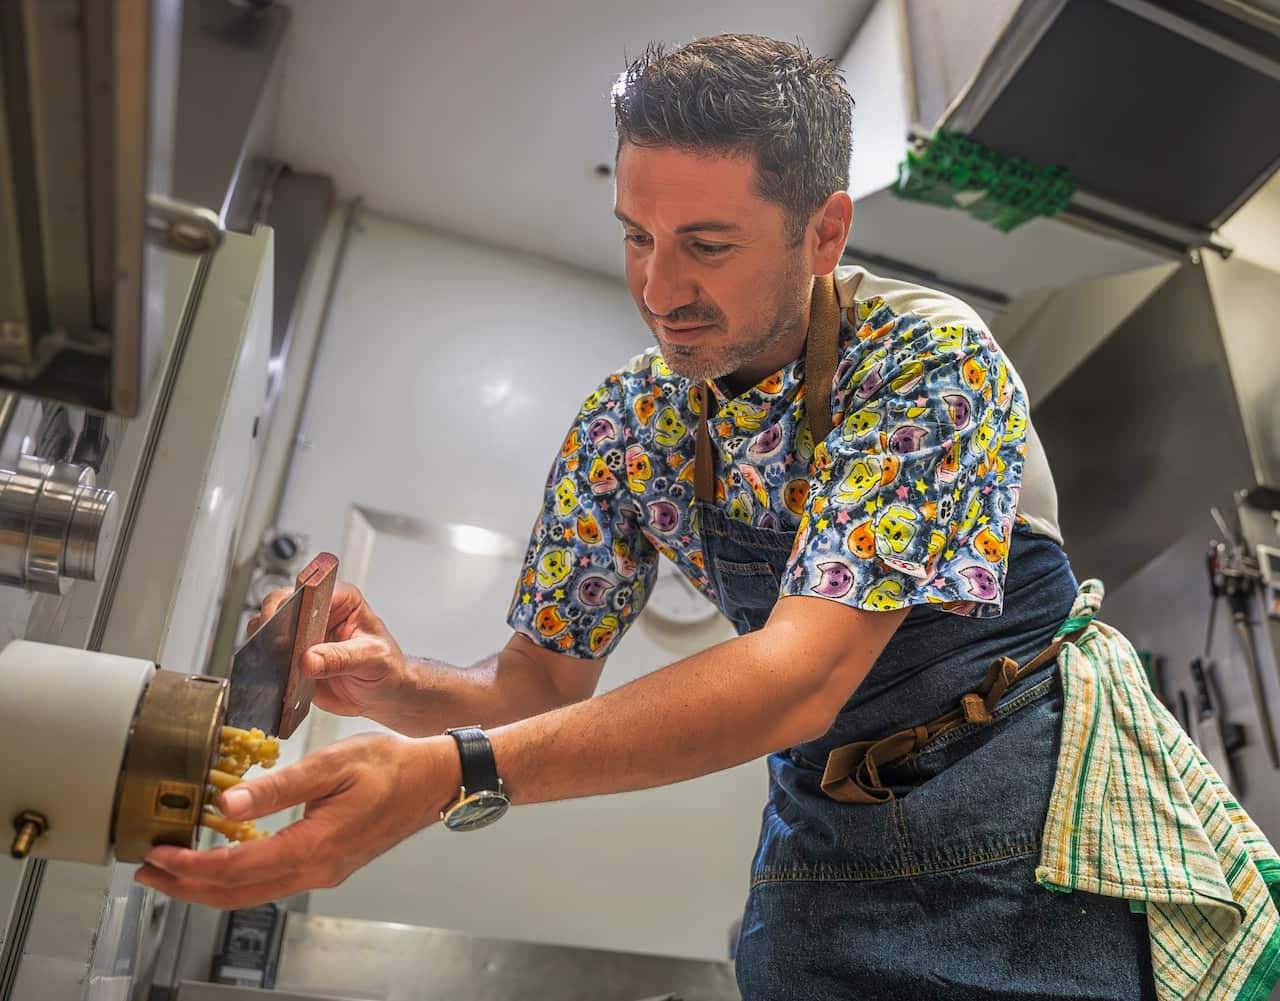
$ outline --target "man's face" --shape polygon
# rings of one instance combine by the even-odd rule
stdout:
[[[643,148],[625,144],[618,157],[615,213],[624,226],[628,286],[643,318],[654,333],[669,368],[683,376],[698,380],[728,377],[738,392],[787,364],[799,354],[805,335],[813,278],[802,246],[788,247],[783,207],[756,194],[754,161],[748,157],[694,154],[671,148]]]

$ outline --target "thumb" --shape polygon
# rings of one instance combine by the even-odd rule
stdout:
[[[380,638],[371,636],[360,636],[352,639],[338,642],[316,644],[307,651],[302,660],[302,670],[308,676],[314,678],[327,678],[345,675],[360,675],[367,678],[377,677],[385,672],[386,644]]]
[[[334,791],[340,781],[335,769],[325,767],[311,758],[305,758],[299,762],[279,770],[236,785],[223,792],[218,799],[217,806],[225,816],[232,820],[245,820],[263,817],[297,804],[309,802],[323,797]]]

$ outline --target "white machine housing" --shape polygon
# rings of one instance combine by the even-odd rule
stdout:
[[[49,829],[35,840],[32,856],[99,864],[113,861],[111,828],[118,785],[134,714],[156,666],[151,661],[15,639],[0,652],[0,756],[6,765],[0,772],[0,820],[7,821],[30,809],[48,819]]]

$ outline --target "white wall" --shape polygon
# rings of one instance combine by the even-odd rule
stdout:
[[[485,527],[524,543],[538,509],[547,469],[582,398],[611,370],[651,342],[622,284],[537,259],[475,245],[366,213],[352,237],[322,344],[279,524],[309,533],[311,549],[340,550],[351,505]],[[311,912],[455,928],[487,935],[709,958],[726,956],[728,927],[740,914],[767,781],[762,762],[673,787],[614,797],[520,808],[489,831],[461,836],[433,827],[385,855],[338,888],[313,894]],[[499,580],[475,599],[473,615],[434,615],[431,598],[463,583],[445,559],[409,542],[383,555],[381,538],[370,562],[370,601],[381,600],[389,625],[413,652],[479,660],[509,636],[502,620],[514,581],[512,569],[476,566],[468,582]],[[722,619],[688,634],[665,634],[642,616],[607,665],[603,687],[615,686],[730,635]],[[387,593],[388,580],[406,580],[421,563],[422,593]]]

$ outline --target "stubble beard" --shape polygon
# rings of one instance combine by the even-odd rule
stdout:
[[[693,381],[710,381],[730,376],[771,352],[789,337],[801,322],[811,295],[811,277],[806,275],[797,255],[779,278],[768,319],[764,322],[750,325],[734,340],[714,346],[668,344],[662,340],[660,321],[646,312],[646,317],[667,365],[675,374]],[[723,324],[723,313],[717,319]],[[706,316],[706,322],[717,322]],[[689,319],[705,319],[702,315]]]

